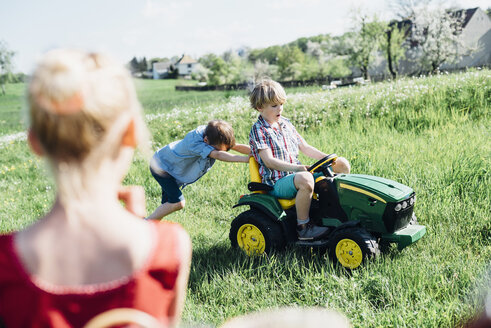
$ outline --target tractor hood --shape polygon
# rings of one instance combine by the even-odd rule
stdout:
[[[370,194],[374,194],[382,198],[388,202],[396,202],[408,197],[413,193],[413,189],[407,186],[391,180],[375,176],[356,174],[341,174],[334,177],[338,188],[345,188],[355,190],[359,189],[360,192]]]

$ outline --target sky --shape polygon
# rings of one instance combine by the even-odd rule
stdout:
[[[380,19],[388,20],[394,17],[390,0],[196,0],[14,0],[0,0],[0,37],[15,54],[13,63],[15,72],[31,73],[39,57],[48,50],[59,47],[73,47],[93,51],[102,51],[111,54],[123,63],[130,61],[135,56],[139,58],[170,57],[187,54],[196,59],[208,53],[221,54],[226,51],[243,47],[260,48],[288,43],[299,38],[322,34],[341,35],[352,27],[352,13],[357,10],[368,15],[377,14]],[[491,0],[452,0],[443,2],[448,6],[453,5],[465,8],[480,7],[484,9],[491,7]]]

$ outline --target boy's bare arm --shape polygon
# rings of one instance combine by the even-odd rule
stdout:
[[[213,150],[209,155],[210,158],[213,158],[221,161],[230,162],[237,162],[248,163],[249,161],[249,156],[236,155],[228,153],[229,152],[218,150]]]
[[[301,141],[299,144],[299,150],[304,154],[309,157],[314,159],[319,160],[328,155],[325,153],[310,145],[302,138],[301,137]]]
[[[251,153],[251,150],[249,145],[241,144],[236,144],[235,146],[231,148],[233,150],[243,154],[248,155]]]
[[[271,149],[267,148],[268,149],[263,149],[259,150],[259,155],[264,164],[270,169],[281,171],[292,172],[307,171],[308,166],[289,163],[279,159],[273,157]]]

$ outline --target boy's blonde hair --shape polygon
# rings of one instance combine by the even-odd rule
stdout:
[[[263,108],[264,105],[273,104],[283,104],[287,99],[285,91],[283,87],[277,82],[270,79],[265,79],[257,83],[251,93],[250,98],[251,107],[255,109]]]
[[[232,126],[228,122],[220,120],[213,120],[208,123],[203,136],[206,136],[210,145],[225,145],[228,150],[235,146],[236,143]]]
[[[31,79],[28,91],[30,122],[30,127],[39,140],[45,154],[56,161],[67,162],[75,162],[84,160],[94,149],[99,148],[104,143],[114,151],[118,151],[123,133],[130,121],[134,119],[134,125],[137,141],[143,141],[146,130],[141,113],[141,107],[138,101],[132,80],[127,70],[113,59],[105,55],[66,49],[58,49],[46,53],[37,66]],[[105,148],[101,154],[109,154]]]

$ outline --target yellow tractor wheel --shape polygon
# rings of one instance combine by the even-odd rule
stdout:
[[[268,217],[261,212],[253,209],[251,209],[238,215],[232,222],[229,236],[232,246],[241,248],[248,256],[259,255],[264,253],[268,253],[273,250],[284,246],[284,238],[282,234],[282,230],[279,222]]]
[[[375,257],[380,253],[378,244],[375,237],[362,228],[355,227],[353,228],[346,228],[333,233],[331,239],[329,248],[331,257],[344,267],[351,270],[359,267],[366,258]]]
[[[266,244],[264,236],[259,228],[255,225],[246,223],[241,226],[238,230],[237,235],[237,240],[238,246],[246,252],[250,256],[255,254],[259,255],[264,253],[265,248]]]

